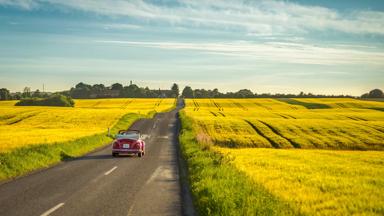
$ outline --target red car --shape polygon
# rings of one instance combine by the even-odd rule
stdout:
[[[115,140],[113,141],[112,148],[112,156],[116,157],[120,154],[137,154],[139,158],[140,157],[144,156],[145,152],[145,143],[141,138],[140,131],[136,130],[122,130],[115,136]]]

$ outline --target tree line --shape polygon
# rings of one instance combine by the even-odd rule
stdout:
[[[234,92],[230,92],[224,93],[221,92],[216,88],[212,90],[200,89],[193,89],[187,85],[183,90],[181,96],[185,98],[338,98],[342,97],[351,98],[354,96],[346,95],[327,95],[307,93],[301,92],[298,94],[282,94],[278,93],[274,94],[268,93],[263,93],[261,94],[255,93],[248,89],[242,89],[238,91]]]
[[[125,86],[119,83],[115,83],[110,86],[106,86],[102,84],[96,84],[92,85],[81,82],[70,89],[65,91],[55,92],[76,99],[103,98],[174,98],[180,96],[184,98],[328,98],[353,97],[349,95],[325,95],[300,92],[299,94],[278,94],[265,93],[261,94],[255,93],[248,89],[244,89],[234,92],[228,92],[224,93],[215,88],[213,90],[209,89],[193,89],[189,86],[187,86],[180,92],[178,84],[174,83],[170,89],[150,89],[147,87],[141,87],[131,82],[129,85]],[[37,89],[36,91],[31,91],[30,87],[25,87],[23,92],[11,93],[7,88],[0,88],[0,100],[18,100],[26,98],[47,98],[54,93],[41,92]],[[383,90],[375,89],[362,95],[361,98],[384,98]]]
[[[131,83],[127,86],[123,86],[123,85],[119,83],[115,83],[110,86],[105,86],[102,84],[97,84],[91,85],[80,82],[74,87],[67,91],[60,92],[63,94],[77,99],[94,98],[161,98],[159,97],[168,98],[173,98],[179,96],[179,90],[177,84],[173,84],[171,88],[166,90],[156,89],[150,89],[147,87],[143,88]]]

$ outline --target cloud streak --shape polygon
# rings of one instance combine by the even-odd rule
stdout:
[[[305,44],[276,42],[256,43],[243,41],[224,43],[197,43],[175,42],[148,42],[130,41],[108,40],[99,40],[95,43],[101,43],[122,46],[130,46],[152,48],[168,50],[189,50],[218,55],[225,55],[235,57],[242,57],[272,62],[321,65],[347,65],[360,64],[384,66],[384,53],[376,51],[369,51],[353,49],[347,46],[337,47],[323,47]]]
[[[26,10],[31,10],[36,8],[38,4],[38,2],[34,0],[0,0],[0,5],[11,7],[17,7]]]
[[[147,21],[158,23],[160,22],[174,26],[184,26],[239,30],[243,30],[250,34],[266,34],[270,35],[277,34],[302,34],[314,31],[324,31],[329,30],[354,34],[371,34],[384,35],[384,13],[376,11],[354,11],[342,12],[324,7],[312,6],[306,6],[295,3],[283,1],[268,1],[264,0],[258,1],[225,0],[217,1],[189,0],[178,0],[171,4],[156,4],[141,0],[124,1],[122,0],[84,0],[80,1],[76,0],[18,0],[14,1],[6,0],[0,0],[0,4],[17,6],[27,9],[34,9],[46,5],[69,8],[76,10],[110,16],[125,16]]]

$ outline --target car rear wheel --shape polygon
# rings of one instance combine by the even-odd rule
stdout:
[[[138,157],[142,157],[143,155],[142,151],[141,153],[140,151],[138,154]]]
[[[116,153],[112,153],[113,158],[114,157],[116,157],[120,154]]]

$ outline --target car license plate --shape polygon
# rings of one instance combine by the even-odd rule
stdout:
[[[123,148],[129,148],[130,147],[129,144],[123,144]]]

